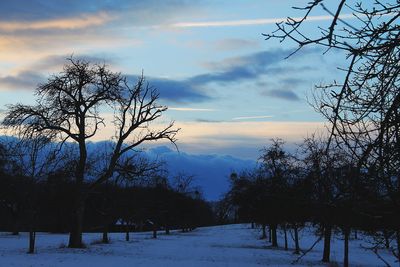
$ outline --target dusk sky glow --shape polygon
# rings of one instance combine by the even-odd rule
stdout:
[[[267,144],[269,139],[278,136],[294,143],[317,129],[323,130],[323,118],[314,111],[307,101],[315,84],[332,81],[341,74],[335,67],[344,64],[343,56],[335,52],[322,56],[323,51],[312,48],[305,49],[288,59],[284,59],[296,48],[289,42],[282,44],[275,41],[265,41],[262,34],[275,30],[275,23],[287,16],[300,17],[302,12],[291,9],[294,1],[181,1],[177,0],[171,1],[55,1],[37,0],[29,1],[18,0],[0,2],[0,110],[4,110],[6,105],[17,101],[27,104],[34,103],[33,89],[50,75],[61,71],[66,58],[70,55],[108,64],[113,71],[119,71],[133,80],[143,71],[150,84],[158,88],[162,103],[170,107],[162,121],[175,120],[178,127],[183,128],[178,136],[180,150],[195,154],[220,154],[256,160],[261,147]],[[329,15],[322,11],[311,16],[306,26],[311,31],[329,19]],[[296,1],[296,5],[301,6],[308,1]],[[350,14],[345,14],[342,19],[352,19]],[[107,139],[108,135],[104,134],[96,140]]]
[[[0,0],[0,218],[0,266],[140,266],[340,266],[398,266],[400,258],[400,0],[38,0]]]

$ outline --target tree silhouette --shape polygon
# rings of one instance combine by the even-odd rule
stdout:
[[[340,68],[343,72],[342,81],[318,86],[314,96],[314,107],[319,112],[330,122],[330,134],[326,147],[326,151],[332,146],[336,146],[346,151],[358,169],[353,173],[367,172],[371,181],[378,179],[378,184],[382,186],[380,196],[381,200],[388,198],[393,205],[391,213],[392,221],[396,218],[400,209],[399,167],[400,163],[400,60],[400,33],[399,29],[400,11],[400,4],[398,0],[355,1],[341,0],[334,4],[334,10],[329,10],[328,0],[312,0],[305,6],[297,9],[304,12],[302,19],[289,18],[284,22],[278,23],[276,31],[265,35],[267,39],[275,38],[281,41],[290,40],[297,44],[298,48],[295,52],[305,47],[314,45],[329,50],[341,51],[346,54],[346,68]],[[317,8],[321,8],[333,18],[327,27],[320,26],[317,37],[313,32],[304,30],[304,23]],[[397,238],[397,248],[396,257],[400,258],[400,238]],[[346,20],[348,13],[352,13],[353,20]],[[396,236],[400,237],[400,230],[396,229]]]
[[[70,58],[61,73],[51,76],[46,83],[39,85],[35,92],[37,97],[36,105],[31,106],[19,104],[9,106],[2,124],[22,136],[29,136],[36,134],[59,142],[61,146],[65,141],[70,140],[78,144],[79,154],[74,176],[75,184],[74,192],[71,198],[74,203],[74,209],[69,242],[69,247],[77,248],[83,246],[82,237],[83,218],[86,198],[89,191],[112,177],[122,155],[132,150],[144,142],[165,139],[175,143],[175,136],[178,130],[173,127],[173,122],[161,128],[152,128],[153,122],[158,119],[167,108],[156,103],[160,94],[146,82],[143,76],[139,77],[137,82],[134,86],[130,86],[126,78],[119,73],[110,72],[105,65],[93,64],[87,61]],[[115,132],[113,148],[110,153],[107,166],[96,176],[89,181],[87,175],[87,162],[88,158],[87,143],[89,139],[97,135],[100,128],[111,124],[114,128]],[[112,122],[107,122],[105,112],[106,108],[114,110]],[[84,182],[91,183],[87,189],[83,186]]]
[[[289,17],[286,22],[278,23],[277,30],[270,34],[264,34],[267,39],[276,38],[282,41],[289,39],[297,44],[299,50],[307,46],[314,45],[331,50],[343,51],[347,55],[348,65],[344,70],[343,81],[317,87],[323,91],[315,106],[332,124],[328,146],[334,137],[349,147],[364,163],[367,158],[379,144],[385,131],[389,129],[398,128],[398,109],[400,104],[399,83],[400,66],[399,62],[400,50],[400,39],[398,22],[400,17],[400,5],[398,1],[375,1],[369,4],[344,0],[339,1],[334,12],[328,9],[326,0],[312,0],[306,7],[296,8],[305,12],[304,18],[297,20]],[[320,27],[319,36],[314,35],[303,30],[303,25],[312,12],[319,8],[321,8],[333,17],[329,27]],[[347,21],[342,17],[345,12],[351,12],[356,20],[352,22]],[[368,123],[369,120],[381,122],[376,124]],[[363,150],[360,156],[359,148]],[[368,143],[362,142],[368,139]],[[379,110],[384,111],[382,115]]]

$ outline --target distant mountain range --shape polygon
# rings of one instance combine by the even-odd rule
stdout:
[[[209,155],[205,154],[190,154],[183,152],[177,152],[165,146],[160,146],[152,148],[144,152],[151,157],[158,157],[166,162],[169,172],[173,175],[182,172],[195,175],[194,184],[200,186],[203,190],[204,196],[209,200],[217,200],[222,194],[228,190],[229,186],[229,176],[233,171],[240,172],[241,170],[254,168],[256,164],[255,161],[236,158],[228,155],[221,155],[213,154]]]
[[[232,172],[239,172],[243,170],[255,168],[256,162],[251,160],[236,158],[228,155],[208,154],[190,154],[180,151],[174,150],[167,146],[156,146],[144,150],[142,155],[151,159],[157,159],[166,163],[166,167],[169,173],[169,178],[181,173],[189,175],[194,175],[193,186],[197,186],[201,188],[204,196],[207,200],[218,200],[229,188],[229,177]],[[87,146],[89,154],[95,154],[105,150],[111,142],[103,141],[101,142],[88,142]],[[4,143],[17,141],[17,138],[12,137],[0,136],[0,142]],[[69,144],[69,147],[74,147],[74,144]],[[44,159],[45,151],[42,155]]]

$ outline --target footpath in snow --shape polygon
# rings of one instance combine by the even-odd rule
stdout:
[[[84,240],[89,248],[83,249],[69,249],[65,247],[69,237],[65,234],[57,234],[37,233],[37,253],[32,255],[26,253],[28,242],[28,235],[24,232],[18,236],[13,236],[6,233],[0,233],[0,266],[15,266],[19,267],[30,266],[71,266],[75,267],[88,266],[100,267],[105,266],[150,266],[177,267],[181,266],[188,267],[197,266],[201,267],[228,266],[330,266],[320,262],[322,255],[322,241],[308,254],[299,262],[294,265],[290,263],[298,257],[290,250],[285,252],[282,248],[272,249],[265,240],[259,240],[260,231],[250,229],[248,224],[199,228],[189,233],[174,232],[170,235],[159,234],[158,239],[152,239],[150,233],[135,233],[131,235],[131,241],[126,243],[124,234],[116,233],[110,234],[111,244],[97,244],[102,234],[84,234]],[[361,248],[362,241],[352,240],[350,244],[350,266],[385,266],[372,252]],[[334,238],[332,242],[332,260],[341,264],[343,247],[342,240]],[[307,249],[317,238],[309,231],[303,230],[301,234],[301,243],[302,249]],[[387,253],[382,255],[396,266],[393,258]],[[288,243],[293,248],[293,242]]]

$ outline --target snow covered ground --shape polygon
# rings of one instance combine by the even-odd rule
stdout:
[[[0,266],[71,266],[75,267],[86,266],[98,267],[103,266],[161,266],[165,267],[172,266],[176,267],[183,266],[187,267],[198,266],[282,266],[335,266],[333,265],[325,265],[320,262],[322,254],[322,241],[298,263],[294,265],[290,263],[298,257],[291,251],[285,251],[281,248],[275,249],[269,248],[266,240],[259,240],[259,230],[251,230],[248,225],[228,225],[212,227],[199,228],[192,232],[186,233],[174,232],[170,235],[160,234],[158,239],[151,239],[151,233],[132,233],[130,242],[124,241],[124,234],[111,234],[111,244],[100,244],[96,243],[100,238],[100,234],[84,234],[84,240],[89,248],[83,249],[71,249],[65,248],[69,236],[62,234],[37,233],[37,253],[33,255],[26,254],[28,242],[27,234],[23,233],[19,236],[13,236],[6,233],[0,233]],[[362,241],[352,240],[350,244],[350,266],[385,266],[373,253],[360,248]],[[332,259],[341,266],[343,246],[343,241],[335,237],[332,243]],[[301,249],[306,249],[314,242],[316,238],[311,231],[302,230]],[[397,266],[393,258],[387,253],[382,252],[383,256],[395,266]],[[279,239],[281,247],[284,240]],[[290,246],[293,247],[293,243],[289,242]]]

